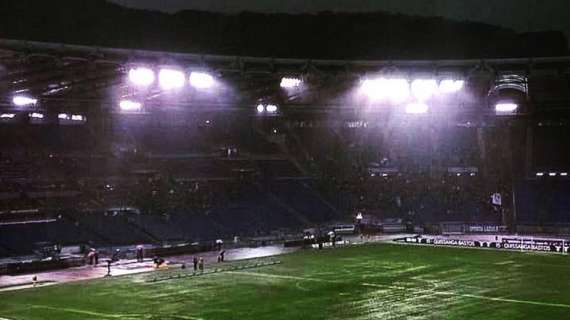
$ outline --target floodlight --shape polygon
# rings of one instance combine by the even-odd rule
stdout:
[[[3,113],[1,114],[0,115],[0,119],[12,119],[16,116],[15,115],[14,113]]]
[[[276,113],[278,109],[278,107],[276,105],[270,104],[265,107],[267,108],[265,108],[268,113]]]
[[[214,80],[213,76],[208,73],[202,72],[191,72],[189,79],[190,85],[196,88],[200,89],[204,89],[212,87],[214,84]]]
[[[367,79],[362,81],[360,87],[360,91],[366,95],[369,99],[374,100],[378,100],[382,99],[385,95],[383,88],[379,79]]]
[[[258,104],[256,108],[258,113],[263,113],[265,111],[265,107],[261,104]]]
[[[439,91],[442,93],[454,93],[459,91],[463,88],[464,84],[464,80],[458,80],[446,79],[441,81],[439,87]]]
[[[34,112],[29,114],[29,117],[35,119],[43,119],[44,117],[45,116],[41,113]]]
[[[378,78],[376,79],[367,79],[362,81],[360,89],[369,99],[374,101],[385,100],[389,100],[396,103],[404,101],[409,97],[410,91],[409,84],[406,79],[394,79]]]
[[[178,89],[183,87],[185,83],[185,76],[183,72],[178,70],[170,69],[161,69],[159,73],[159,83],[161,88],[166,90],[173,89]]]
[[[411,114],[424,114],[428,112],[429,108],[427,104],[419,102],[414,102],[416,103],[411,103],[406,106],[406,113]]]
[[[411,86],[411,90],[413,95],[417,100],[422,101],[427,100],[437,93],[438,89],[437,82],[432,79],[417,79],[412,82]]]
[[[495,111],[498,113],[508,113],[516,111],[518,109],[518,105],[514,103],[497,103],[495,106]]]
[[[280,86],[282,88],[294,88],[300,86],[302,82],[302,80],[297,78],[284,77],[281,79]]]
[[[558,174],[555,172],[549,172],[549,176],[552,177],[556,176]]]
[[[71,118],[72,121],[85,121],[85,116],[81,115],[72,115]]]
[[[564,176],[564,177],[568,176],[568,173],[566,172],[562,172],[561,171],[560,176]]]
[[[32,98],[25,96],[17,95],[19,96],[14,96],[12,100],[14,105],[19,106],[23,106],[34,105],[37,103],[37,99]]]
[[[140,111],[142,107],[142,104],[138,102],[129,100],[121,100],[119,104],[121,110],[124,111]]]
[[[67,114],[65,113],[62,113],[58,114],[58,119],[63,120],[67,120],[71,117]]]
[[[141,67],[137,67],[129,70],[128,77],[130,82],[138,86],[148,86],[152,84],[155,80],[155,75],[154,71],[148,68]]]
[[[544,176],[544,173],[542,172],[538,172],[537,171],[536,176],[540,177]]]
[[[410,94],[410,90],[408,81],[404,79],[392,79],[387,83],[389,84],[388,88],[389,92],[389,99],[394,102],[401,102],[407,99]]]

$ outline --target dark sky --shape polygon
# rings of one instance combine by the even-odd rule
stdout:
[[[570,37],[570,0],[110,0],[120,4],[137,8],[154,9],[169,12],[174,12],[185,9],[192,9],[231,13],[243,11],[268,12],[286,12],[290,13],[313,12],[328,10],[345,12],[350,11],[355,12],[383,10],[408,14],[432,16],[442,16],[459,20],[469,20],[489,23],[511,28],[521,32],[543,30],[562,30]]]

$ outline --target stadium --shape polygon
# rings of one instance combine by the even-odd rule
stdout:
[[[33,7],[35,16],[3,15],[5,23],[16,26],[0,33],[0,320],[51,319],[567,319],[570,312],[570,122],[570,55],[564,34],[556,31],[520,33],[489,25],[381,13],[257,14],[226,15],[194,11],[171,14],[132,9],[102,0],[79,2],[63,0],[56,6],[16,0],[2,12],[22,12]],[[360,32],[363,28],[399,30],[392,33]]]

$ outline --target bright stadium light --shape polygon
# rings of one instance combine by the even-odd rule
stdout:
[[[43,119],[44,117],[45,116],[41,113],[34,112],[29,114],[29,117],[35,119]]]
[[[19,96],[14,96],[12,100],[13,104],[17,106],[24,106],[33,105],[37,104],[37,99],[32,98],[25,96],[17,95]]]
[[[0,114],[0,119],[13,119],[16,115],[13,113],[4,113]]]
[[[129,70],[128,77],[129,81],[135,85],[140,86],[148,86],[155,82],[155,75],[154,71],[148,68],[140,67],[136,67],[138,68],[133,68]]]
[[[518,105],[514,103],[497,103],[495,106],[495,111],[498,113],[508,113],[516,111],[518,109]]]
[[[369,99],[374,101],[389,100],[396,103],[404,101],[409,97],[410,93],[409,82],[405,79],[393,79],[380,78],[376,79],[367,79],[362,81],[360,89]]]
[[[411,90],[413,95],[417,100],[422,101],[427,100],[437,93],[438,87],[436,80],[428,79],[417,79],[412,82],[411,86]]]
[[[561,171],[560,176],[564,176],[564,177],[568,176],[568,173],[566,172],[562,172]]]
[[[458,80],[446,79],[441,81],[439,87],[439,91],[442,93],[454,93],[459,91],[463,88],[464,84],[464,80]]]
[[[119,104],[120,109],[123,111],[131,112],[136,111],[140,111],[142,107],[142,104],[138,102],[129,100],[121,100]]]
[[[82,115],[71,115],[71,120],[74,121],[85,121],[86,117]]]
[[[537,171],[536,176],[540,177],[544,176],[544,173],[542,172],[538,172]]]
[[[407,99],[410,94],[410,90],[408,81],[404,79],[390,79],[388,82],[388,97],[391,101],[396,102],[401,102]]]
[[[159,83],[161,88],[167,90],[174,89],[178,89],[183,87],[185,83],[185,74],[181,71],[170,69],[161,69],[159,73]]]
[[[269,113],[276,113],[278,109],[278,107],[277,106],[272,104],[268,104],[265,109]]]
[[[549,172],[549,176],[552,177],[556,176],[558,174],[555,172]]]
[[[366,79],[361,82],[360,89],[360,91],[368,97],[369,99],[374,100],[379,100],[384,98],[386,94],[383,87],[381,82],[380,79]]]
[[[411,114],[424,114],[428,112],[429,108],[427,104],[419,102],[414,102],[416,103],[411,103],[406,106],[406,113]]]
[[[214,84],[214,80],[213,76],[208,73],[202,72],[191,72],[189,79],[190,85],[198,89],[206,89],[212,87]]]
[[[282,88],[293,88],[298,87],[301,85],[302,81],[301,79],[288,77],[284,77],[281,79],[280,86]]]
[[[256,108],[256,109],[258,113],[262,113],[266,110],[265,109],[264,105],[260,104],[258,104]]]
[[[58,114],[58,119],[63,120],[67,120],[71,117],[67,114],[65,113],[62,113]]]

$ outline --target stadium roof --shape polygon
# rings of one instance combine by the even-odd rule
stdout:
[[[311,83],[310,90],[322,92],[321,96],[341,91],[354,85],[354,81],[371,74],[397,74],[410,78],[416,75],[428,75],[432,77],[440,77],[447,75],[457,78],[467,78],[478,72],[486,72],[492,77],[501,74],[511,74],[526,77],[535,73],[551,72],[557,74],[570,72],[570,57],[557,57],[451,60],[321,60],[239,56],[211,55],[110,48],[53,43],[0,39],[0,106],[7,108],[11,106],[11,97],[17,93],[26,93],[37,97],[47,104],[51,103],[73,105],[85,104],[98,105],[113,104],[118,97],[141,95],[129,89],[124,80],[130,68],[137,65],[160,67],[167,66],[184,70],[201,70],[209,72],[230,85],[225,92],[229,95],[201,96],[193,95],[191,99],[185,95],[170,104],[182,106],[193,105],[251,105],[262,99],[272,99],[282,104],[307,104],[318,105],[325,102],[307,98],[307,92],[283,93],[279,88],[279,80],[283,76],[301,76]],[[163,93],[158,90],[145,93],[144,100],[149,103],[164,103]]]

